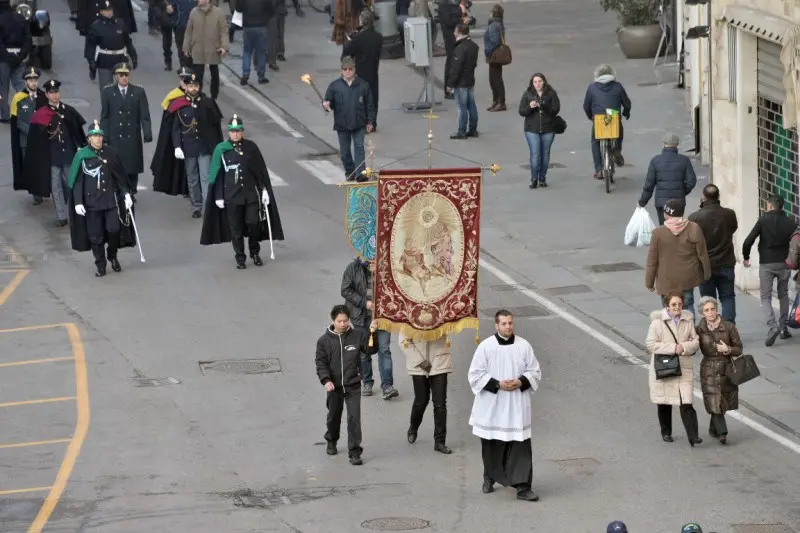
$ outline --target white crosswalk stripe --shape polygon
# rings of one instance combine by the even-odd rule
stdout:
[[[288,186],[289,184],[282,178],[278,175],[271,169],[267,168],[271,183],[273,187],[278,186]]]
[[[325,160],[298,160],[297,163],[307,171],[326,185],[335,185],[345,180],[344,172],[341,168],[329,161]]]

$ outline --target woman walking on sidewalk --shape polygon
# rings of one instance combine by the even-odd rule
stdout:
[[[503,80],[502,65],[492,62],[492,53],[502,44],[504,44],[504,26],[503,22],[504,10],[501,5],[495,4],[490,12],[489,25],[484,35],[484,50],[486,61],[489,66],[489,82],[492,93],[493,103],[487,110],[491,112],[504,111],[506,110],[505,88]]]
[[[519,113],[524,119],[524,130],[529,149],[530,159],[531,179],[530,188],[547,187],[546,179],[549,163],[551,147],[555,137],[556,120],[560,111],[560,103],[557,93],[548,83],[544,75],[540,73],[535,73],[530,80],[529,86],[523,94],[520,102]]]

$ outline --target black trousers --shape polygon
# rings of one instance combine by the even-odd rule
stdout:
[[[691,440],[695,440],[699,438],[699,431],[697,414],[694,408],[691,404],[684,404],[679,407],[680,414],[687,436]],[[672,435],[672,406],[667,404],[658,404],[657,407],[659,421],[662,435]]]
[[[728,430],[724,414],[711,414],[710,417],[709,434],[713,437],[719,437],[728,435]]]
[[[489,82],[493,98],[493,103],[498,103],[505,104],[506,100],[505,89],[502,72],[503,68],[501,65],[489,64]]]
[[[454,28],[450,28],[441,26],[442,34],[446,57],[445,64],[445,70],[443,82],[447,84],[447,77],[451,67],[452,57],[456,42],[454,34]]]
[[[138,185],[139,175],[137,174],[128,174],[129,182],[129,183],[131,187],[131,194],[132,196],[136,194]]]
[[[190,58],[183,55],[182,50],[185,32],[186,27],[180,27],[162,26],[161,30],[162,36],[162,47],[165,64],[172,65],[172,50],[173,34],[180,66],[190,67],[192,63]]]
[[[326,441],[335,443],[339,440],[341,420],[345,404],[347,409],[347,429],[349,457],[360,456],[363,450],[361,446],[362,437],[361,422],[361,393],[360,384],[355,386],[344,389],[337,387],[332,392],[328,392],[326,403],[328,410],[326,426],[327,430],[324,437]]]
[[[219,93],[220,82],[219,75],[219,65],[207,65],[210,72],[210,95],[212,99],[217,100]],[[193,68],[200,82],[200,89],[202,92],[203,87],[206,65],[194,64]]]
[[[87,210],[86,215],[87,231],[96,266],[104,266],[107,264],[106,257],[110,260],[116,258],[120,240],[120,233],[121,227],[118,213],[116,208],[105,210]],[[107,241],[107,256],[106,254],[105,245]]]
[[[413,375],[412,380],[414,391],[414,397],[411,411],[409,432],[416,433],[422,422],[425,411],[431,397],[433,401],[434,431],[434,443],[439,444],[445,444],[446,436],[447,409],[446,405],[447,395],[447,373],[431,376]]]
[[[248,231],[248,247],[251,256],[260,254],[259,231],[259,212],[260,206],[257,202],[249,204],[239,205],[227,204],[226,206],[230,227],[232,240],[232,244],[235,254],[236,261],[239,263],[244,263],[247,257],[244,251],[244,239],[243,234],[246,227]]]

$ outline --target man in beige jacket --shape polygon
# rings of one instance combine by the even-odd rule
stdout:
[[[410,418],[410,424],[407,434],[408,442],[413,444],[417,439],[417,432],[422,422],[424,413],[431,397],[433,401],[434,433],[434,450],[444,454],[452,453],[445,443],[446,439],[446,432],[447,410],[446,404],[447,394],[447,376],[452,370],[452,354],[445,338],[443,337],[435,341],[426,342],[422,341],[413,341],[401,334],[399,338],[401,350],[406,357],[406,368],[413,381],[414,395]]]
[[[210,95],[215,101],[219,94],[219,66],[222,57],[229,52],[230,44],[228,33],[228,25],[225,14],[220,8],[206,0],[198,0],[198,5],[191,11],[183,42],[183,53],[190,58],[194,66],[194,70],[200,81],[200,86],[202,91],[206,64],[208,65],[211,77]]]
[[[680,200],[670,199],[664,206],[665,221],[663,226],[657,228],[653,231],[647,259],[645,278],[646,288],[652,292],[656,291],[662,297],[674,292],[684,293],[684,309],[694,314],[694,289],[702,282],[709,279],[711,275],[711,266],[704,235],[700,225],[683,218],[685,206]]]

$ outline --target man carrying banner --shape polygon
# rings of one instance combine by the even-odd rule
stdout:
[[[73,251],[92,251],[97,269],[95,276],[102,277],[106,275],[107,258],[115,272],[123,270],[117,258],[118,248],[134,246],[134,242],[130,220],[133,202],[127,176],[117,153],[114,149],[103,144],[104,134],[97,119],[88,130],[89,145],[80,149],[73,159],[67,186],[71,189],[70,202],[70,229]],[[123,227],[127,230],[123,239]]]
[[[30,67],[24,73],[25,89],[14,96],[10,106],[11,144],[14,190],[24,190],[24,169],[23,165],[31,119],[35,111],[47,104],[48,100],[43,90],[38,87],[40,73],[36,68]],[[41,196],[34,195],[33,205],[40,205],[43,201]]]
[[[252,141],[244,139],[243,121],[235,113],[227,127],[229,140],[218,144],[212,154],[209,173],[209,189],[205,210],[200,244],[207,245],[232,242],[238,270],[246,269],[246,256],[244,248],[244,236],[248,237],[249,252],[255,266],[264,266],[260,254],[260,240],[284,240],[283,231],[271,184],[268,170],[258,146]]]

